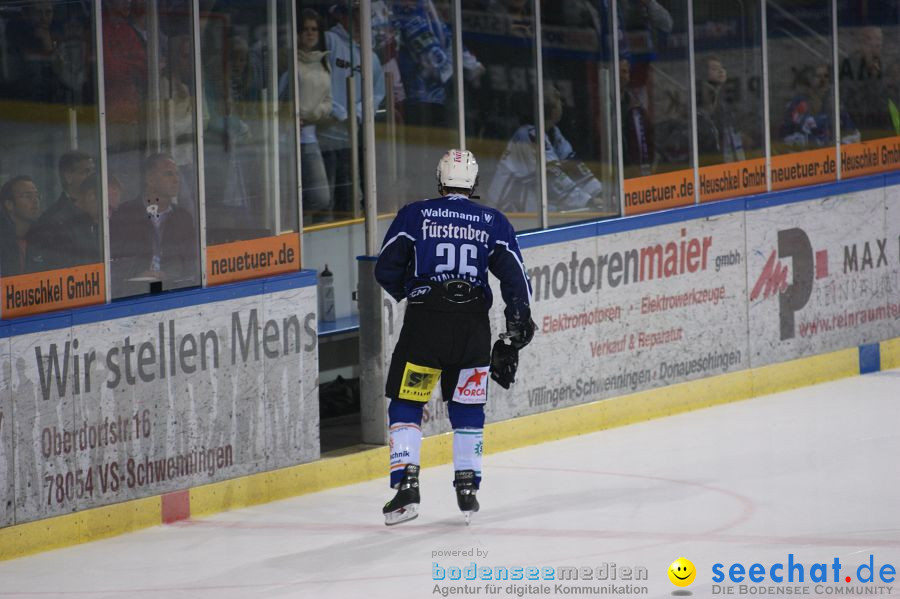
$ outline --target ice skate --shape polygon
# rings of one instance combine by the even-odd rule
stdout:
[[[419,475],[419,465],[408,464],[405,469],[405,474],[397,488],[397,492],[393,499],[386,503],[383,509],[386,525],[390,526],[414,519],[418,516],[418,510],[420,499],[418,473]]]
[[[475,474],[474,470],[463,470],[455,472],[454,486],[456,490],[457,501],[459,508],[465,517],[466,525],[470,524],[471,513],[479,511],[480,507],[476,497]]]

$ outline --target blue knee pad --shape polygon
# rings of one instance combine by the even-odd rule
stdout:
[[[413,423],[421,426],[423,411],[425,404],[420,402],[416,402],[400,399],[391,399],[388,408],[389,423],[392,425],[399,422],[408,423]]]
[[[485,420],[484,408],[484,404],[463,404],[451,400],[448,403],[448,414],[453,429],[461,429],[466,428],[479,429],[483,429]]]

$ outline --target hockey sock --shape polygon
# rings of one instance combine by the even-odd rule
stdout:
[[[475,484],[476,488],[480,487],[482,464],[483,434],[483,429],[477,429],[464,428],[464,429],[454,429],[453,452],[454,471],[467,470],[473,470],[475,473]]]
[[[454,470],[475,470],[475,486],[479,489],[482,472],[483,432],[484,418],[484,404],[461,404],[451,400],[448,404],[448,414],[454,431],[453,452]]]
[[[403,400],[391,400],[388,412],[390,424],[390,485],[393,489],[402,481],[406,464],[420,465],[420,452],[422,433],[420,428],[423,405]]]

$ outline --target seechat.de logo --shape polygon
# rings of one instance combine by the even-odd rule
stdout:
[[[690,585],[694,580],[696,576],[696,569],[693,563],[684,557],[680,557],[669,566],[668,573],[668,577],[673,584],[680,587],[685,587]]]

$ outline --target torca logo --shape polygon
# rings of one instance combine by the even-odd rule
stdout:
[[[480,367],[464,369],[460,371],[452,399],[461,403],[484,403],[487,398],[487,381],[489,369],[486,367]]]
[[[808,235],[800,227],[777,231],[777,250],[772,250],[767,261],[753,287],[750,294],[750,300],[766,299],[777,294],[779,302],[780,336],[781,341],[795,337],[795,314],[805,307],[811,296],[814,280],[828,277],[828,250],[813,251]],[[790,270],[780,259],[791,260]]]
[[[480,371],[476,368],[473,373],[473,374],[468,377],[463,385],[457,388],[458,393],[462,395],[472,395],[480,392],[483,396],[484,392],[482,381],[486,375],[488,371]]]

